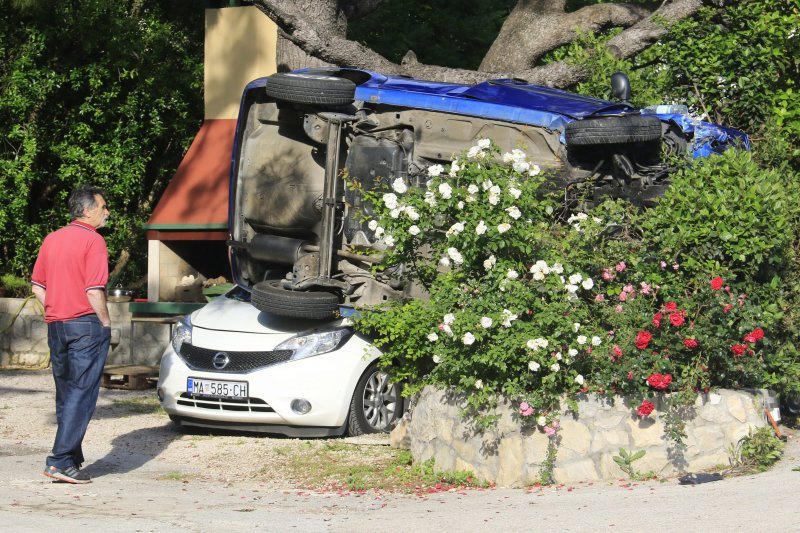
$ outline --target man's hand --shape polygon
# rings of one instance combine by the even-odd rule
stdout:
[[[99,289],[91,289],[87,291],[87,296],[90,304],[104,327],[110,327],[111,323],[110,316],[107,305],[105,290]]]

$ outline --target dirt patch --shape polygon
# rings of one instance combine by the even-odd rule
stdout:
[[[84,441],[84,451],[88,461],[85,467],[91,475],[119,474],[143,468],[152,470],[156,478],[190,482],[195,479],[210,480],[225,485],[252,481],[265,488],[337,491],[358,491],[376,489],[412,492],[448,481],[447,477],[433,474],[432,464],[412,466],[410,453],[389,447],[388,435],[367,435],[348,438],[302,439],[177,427],[160,407],[154,389],[134,391],[101,388],[97,408]],[[0,448],[0,454],[18,455],[39,453],[43,464],[55,433],[53,380],[49,370],[0,370],[0,439],[7,443]],[[465,480],[452,479],[453,483],[470,484]]]

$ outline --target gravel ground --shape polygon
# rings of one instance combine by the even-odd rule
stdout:
[[[83,444],[89,474],[130,471],[150,463],[182,466],[173,470],[165,470],[162,475],[169,478],[213,480],[222,484],[252,480],[269,489],[315,488],[322,479],[312,460],[322,452],[334,446],[340,462],[382,466],[398,453],[389,447],[388,435],[366,435],[353,438],[331,439],[296,439],[256,434],[210,433],[202,429],[178,429],[158,406],[154,389],[135,391],[101,388],[96,410]],[[55,434],[54,393],[51,371],[0,370],[0,439],[18,443],[41,452],[41,470]]]
[[[89,486],[54,483],[41,474],[54,433],[52,378],[48,371],[0,371],[0,531],[35,532],[54,530],[61,532],[150,532],[239,530],[256,531],[370,531],[387,528],[414,531],[460,530],[465,531],[763,531],[798,530],[800,519],[797,497],[800,486],[800,438],[790,437],[782,460],[767,473],[733,477],[717,482],[685,487],[673,480],[641,482],[584,483],[527,489],[490,489],[402,492],[379,490],[355,492],[324,486],[311,487],[310,481],[318,482],[328,451],[343,452],[331,461],[358,464],[379,469],[397,452],[389,448],[387,436],[309,440],[237,435],[186,434],[176,431],[163,413],[153,411],[153,390],[136,392],[102,389],[97,411],[84,441],[87,469],[95,478]]]

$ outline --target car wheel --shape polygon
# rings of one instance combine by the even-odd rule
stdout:
[[[800,416],[800,393],[789,393],[782,398],[781,405],[781,409],[787,416],[791,416],[796,417]]]
[[[251,303],[260,311],[287,317],[313,319],[327,319],[336,317],[339,306],[339,296],[331,292],[317,291],[294,291],[283,288],[279,281],[262,281],[252,286]]]
[[[662,133],[661,121],[656,117],[650,116],[630,115],[619,117],[610,117],[587,119],[568,123],[565,130],[565,138],[567,146],[584,146],[610,144],[618,144],[655,141],[661,139]]]
[[[353,102],[356,84],[350,80],[318,73],[278,73],[268,77],[265,89],[267,95],[277,100],[295,103],[331,105],[345,105]]]
[[[378,369],[377,364],[372,364],[361,377],[354,392],[351,402],[348,424],[348,435],[353,436],[371,433],[388,432],[396,420],[402,415],[403,401],[399,384],[390,383],[386,373]]]

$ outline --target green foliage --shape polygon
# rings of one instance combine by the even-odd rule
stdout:
[[[456,68],[476,69],[500,29],[507,15],[516,4],[516,0],[504,0],[488,3],[477,0],[463,0],[459,2],[444,0],[395,0],[385,3],[371,14],[348,24],[348,38],[361,42],[378,51],[390,60],[399,63],[408,50],[413,50],[421,63],[444,65]]]
[[[384,361],[396,378],[409,382],[408,395],[429,384],[464,392],[469,413],[488,420],[499,396],[519,401],[520,421],[532,421],[552,438],[558,428],[556,414],[562,399],[573,403],[581,394],[624,395],[632,400],[637,416],[649,417],[657,402],[670,439],[681,442],[686,408],[700,391],[715,387],[794,387],[800,377],[798,355],[779,348],[791,337],[783,323],[780,278],[794,262],[793,237],[787,229],[797,224],[800,191],[787,191],[776,173],[761,171],[747,154],[727,154],[685,169],[656,208],[641,213],[622,201],[606,201],[590,212],[565,213],[541,186],[547,177],[518,150],[501,157],[486,139],[446,167],[429,166],[427,188],[407,187],[402,180],[395,181],[391,192],[375,188],[362,192],[375,211],[370,224],[387,249],[386,263],[376,268],[379,276],[401,267],[408,282],[421,282],[427,290],[427,298],[392,303],[362,314],[356,326],[371,335],[388,356]],[[783,372],[785,380],[778,384],[774,377]]]
[[[638,479],[638,474],[633,465],[634,462],[644,457],[647,451],[643,450],[640,450],[632,454],[620,446],[618,456],[613,456],[613,459],[624,473],[628,475],[630,479]]]
[[[30,284],[26,279],[10,274],[2,274],[0,277],[0,287],[4,288],[6,297],[24,298],[31,294],[31,289]]]
[[[765,471],[776,462],[779,460],[783,453],[784,443],[774,435],[772,429],[768,427],[763,427],[755,430],[751,429],[748,434],[740,439],[733,451],[732,463],[736,466],[749,468],[759,471]]]
[[[112,264],[124,248],[133,254],[132,265],[125,275],[130,279],[140,275],[146,249],[141,226],[149,215],[149,210],[171,176],[201,117],[202,49],[202,11],[190,2],[135,1],[111,3],[94,0],[85,2],[37,2],[18,8],[5,1],[0,6],[0,136],[5,140],[0,147],[0,194],[5,199],[0,211],[0,271],[27,276],[44,235],[68,221],[66,197],[79,183],[91,183],[105,188],[112,213],[107,238]]]

